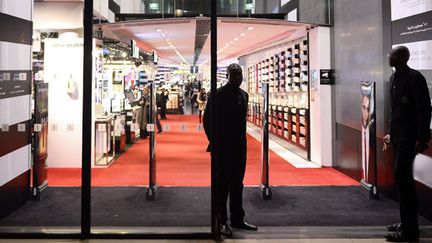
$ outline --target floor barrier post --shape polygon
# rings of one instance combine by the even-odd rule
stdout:
[[[158,189],[156,178],[156,154],[155,150],[156,140],[156,133],[155,131],[157,115],[156,96],[156,90],[155,83],[151,82],[149,85],[150,90],[149,99],[148,120],[147,127],[147,131],[149,134],[149,185],[147,189],[146,196],[147,201],[153,201],[157,199]]]
[[[269,83],[264,83],[263,81],[262,86],[262,104],[263,104],[261,113],[262,117],[262,122],[261,145],[261,171],[260,176],[261,174],[260,185],[260,196],[262,200],[271,200],[272,196],[272,192],[269,183]]]

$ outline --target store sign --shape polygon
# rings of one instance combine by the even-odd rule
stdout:
[[[335,83],[334,74],[334,70],[330,69],[320,69],[320,84],[323,85],[331,85]]]
[[[392,43],[393,47],[401,45],[405,46],[409,49],[411,54],[408,64],[411,68],[422,70],[432,70],[432,1],[426,0],[392,0],[391,3],[392,27]]]
[[[397,44],[413,42],[424,41],[432,39],[432,10],[421,14],[419,14],[398,20],[392,22],[392,36],[393,44]]]
[[[152,10],[159,10],[159,3],[150,3],[149,5],[149,9]]]

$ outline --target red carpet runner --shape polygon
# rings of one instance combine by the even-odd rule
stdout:
[[[198,119],[197,115],[169,115],[168,120],[162,121],[162,124],[169,124],[171,129],[157,136],[156,148],[157,164],[157,183],[162,186],[210,186],[210,155],[205,151],[208,143],[204,132],[197,129]],[[92,169],[92,186],[141,186],[148,185],[148,148],[148,139],[140,139],[114,162],[109,168],[98,168]],[[270,184],[275,185],[296,186],[345,185],[358,185],[358,182],[331,168],[305,169],[297,169],[273,152],[270,152]],[[260,142],[248,135],[248,161],[245,179],[245,185],[258,185],[260,170]],[[48,172],[48,181],[50,186],[81,186],[81,169],[63,169],[50,168]],[[187,125],[187,129],[182,128],[183,123]]]

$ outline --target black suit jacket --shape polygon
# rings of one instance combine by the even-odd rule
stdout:
[[[390,131],[392,142],[398,143],[419,141],[428,142],[431,136],[430,128],[431,116],[431,103],[427,83],[423,75],[417,71],[406,66],[405,68],[394,73],[390,78],[391,90],[392,111],[390,125]]]
[[[248,94],[241,89],[228,84],[218,89],[216,93],[216,117],[213,118],[216,123],[216,130],[211,134],[210,122],[212,118],[210,109],[211,103],[211,96],[208,100],[203,119],[204,127],[209,142],[213,141],[212,138],[215,138],[216,143],[214,147],[218,150],[213,152],[218,152],[222,157],[226,155],[230,156],[242,155],[246,159],[246,120],[248,105]],[[210,151],[210,143],[207,150]]]

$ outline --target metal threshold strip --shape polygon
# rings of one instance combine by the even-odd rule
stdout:
[[[387,232],[384,226],[260,226],[257,232],[238,230],[233,231],[235,239],[349,239],[365,239],[382,238]],[[164,239],[211,239],[210,227],[92,227],[91,238],[96,239],[122,238],[139,239],[143,238]],[[0,233],[5,238],[30,238],[31,235],[37,238],[79,238],[80,227],[9,227],[1,228]],[[432,226],[420,226],[422,238],[432,238]],[[60,236],[68,236],[66,237],[58,237]]]

